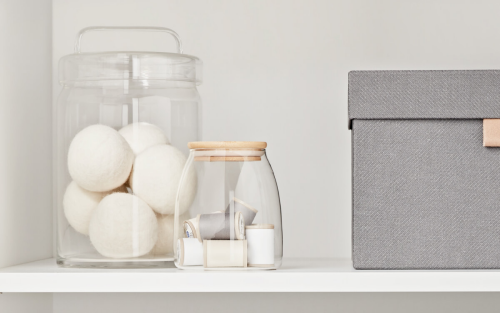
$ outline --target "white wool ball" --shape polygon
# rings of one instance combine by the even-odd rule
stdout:
[[[142,200],[134,195],[123,193],[115,193],[105,197],[94,211],[91,218],[89,230],[90,240],[98,252],[104,256],[114,258],[125,258],[138,257],[149,253],[156,243],[158,236],[158,224],[156,216],[150,207]]]
[[[117,131],[110,127],[102,125],[91,125],[79,132],[73,139],[70,145],[68,155],[68,166],[69,172],[74,181],[81,187],[90,191],[102,192],[111,190],[124,184],[129,177],[134,159],[134,153],[126,141]]]
[[[85,235],[89,235],[89,226],[92,213],[102,199],[108,194],[116,192],[127,192],[126,188],[123,186],[108,192],[94,192],[83,189],[73,180],[66,189],[63,200],[64,213],[70,225],[78,232]]]
[[[160,144],[169,144],[169,141],[162,129],[155,125],[143,122],[139,122],[137,123],[133,123],[126,126],[119,130],[119,133],[123,136],[130,146],[136,155],[142,152],[148,148]]]
[[[158,238],[157,242],[155,246],[151,252],[151,254],[159,256],[160,255],[173,254],[174,226],[174,215],[163,215],[157,214],[158,224]],[[185,214],[179,217],[178,234],[177,238],[184,238],[183,222],[189,218],[189,214]]]
[[[186,159],[182,152],[170,145],[157,145],[146,150],[137,156],[134,164],[132,173],[129,182],[134,194],[142,199],[151,206],[153,210],[160,214],[173,214],[175,210],[175,201],[180,179],[182,174]],[[196,178],[196,174],[192,166],[187,174],[181,189],[179,214],[183,214],[188,209],[192,202],[195,195],[197,182]]]

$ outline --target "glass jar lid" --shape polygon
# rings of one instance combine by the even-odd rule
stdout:
[[[80,31],[77,37],[75,45],[75,53],[62,57],[59,62],[59,80],[61,84],[76,82],[110,80],[160,80],[190,82],[198,84],[202,83],[202,63],[199,58],[182,53],[182,43],[177,33],[170,29],[161,27],[89,27]],[[110,31],[108,30],[125,31],[139,31],[162,32],[172,35],[177,42],[177,53],[162,52],[122,51],[81,53],[81,41],[84,34],[89,31]]]

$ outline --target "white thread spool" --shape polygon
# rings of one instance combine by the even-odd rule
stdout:
[[[228,267],[247,267],[247,240],[203,240],[203,264],[205,268]]]
[[[187,238],[196,238],[196,230],[198,225],[195,223],[197,223],[197,219],[196,217],[185,221],[184,222],[184,231]]]
[[[251,225],[255,217],[258,212],[258,210],[241,200],[235,197],[234,198],[234,212],[241,212],[243,215],[245,222],[246,225]],[[230,206],[229,204],[225,212],[230,214]]]
[[[274,225],[270,224],[253,224],[245,227],[246,233],[246,237],[248,244],[248,267],[274,267]]]
[[[177,246],[179,265],[182,266],[194,266],[198,265],[199,266],[203,265],[203,244],[199,242],[196,238],[182,238],[178,240],[178,248]]]
[[[197,217],[194,217],[194,218],[184,221],[183,225],[185,234],[187,238],[197,238],[198,221]],[[223,209],[219,211],[216,211],[208,214],[220,213],[224,213]]]

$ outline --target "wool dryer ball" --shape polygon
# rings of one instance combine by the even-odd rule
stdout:
[[[137,155],[145,150],[150,147],[160,144],[169,144],[169,141],[162,129],[155,125],[143,122],[133,123],[126,126],[119,130],[119,133],[123,136],[130,146],[135,154]]]
[[[163,215],[157,214],[158,224],[158,240],[150,254],[157,255],[157,256],[166,254],[173,253],[174,231],[174,215]],[[179,217],[178,234],[177,238],[184,238],[183,222],[189,218],[189,214],[185,213],[184,215]]]
[[[66,189],[63,199],[63,205],[66,218],[71,226],[78,232],[85,235],[89,235],[89,226],[92,213],[102,199],[110,193],[119,192],[127,193],[126,187],[122,186],[109,192],[94,192],[83,189],[73,180]]]
[[[69,172],[74,181],[81,187],[90,191],[100,192],[112,190],[124,184],[128,178],[130,174],[134,159],[134,154],[128,143],[117,131],[110,127],[102,125],[91,125],[79,132],[73,139],[70,145],[68,155],[68,166]]]
[[[151,206],[151,208],[160,214],[174,214],[176,196],[184,166],[186,162],[186,158],[181,151],[174,147],[169,145],[158,145],[149,148],[137,156],[134,164],[132,173],[129,181],[134,194],[142,199]],[[196,174],[192,166],[189,171],[181,187],[179,215],[183,214],[191,204],[195,195],[196,189]]]
[[[125,258],[138,257],[146,254],[150,252],[156,243],[158,236],[158,224],[157,219],[152,209],[143,201],[139,198],[131,194],[119,193],[114,193],[107,196],[102,200],[94,211],[91,218],[89,230],[89,234],[90,240],[98,252],[106,257],[117,258]]]

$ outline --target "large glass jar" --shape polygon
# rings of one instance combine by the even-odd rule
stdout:
[[[273,171],[267,158],[265,142],[189,142],[190,154],[182,175],[176,203],[174,227],[178,227],[174,232],[175,265],[182,269],[277,269],[281,265],[283,253],[283,245],[281,211],[278,189]]]
[[[188,155],[187,143],[199,138],[200,99],[196,86],[201,83],[201,61],[196,57],[183,54],[179,37],[174,31],[164,28],[91,27],[82,30],[78,35],[74,54],[63,57],[59,63],[59,78],[62,88],[55,111],[56,120],[54,181],[55,187],[54,201],[57,212],[57,263],[62,266],[101,267],[134,267],[167,266],[174,258],[172,241],[175,205],[175,199],[182,171]],[[173,36],[177,43],[178,53],[154,52],[109,52],[81,53],[80,44],[83,33],[93,30],[131,30],[165,32]]]

